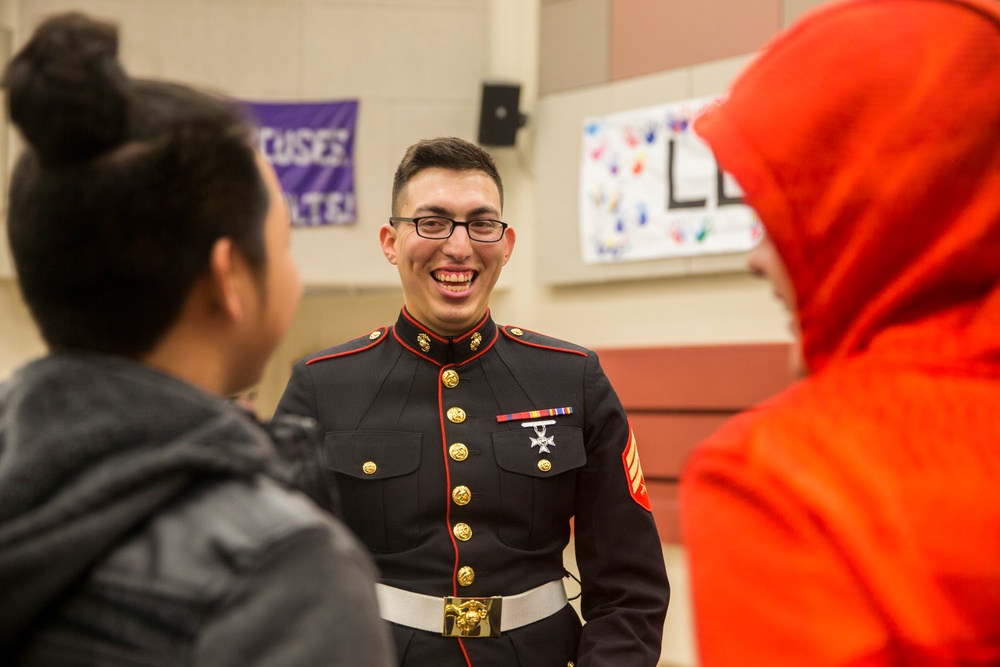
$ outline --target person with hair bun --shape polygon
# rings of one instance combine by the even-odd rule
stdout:
[[[252,144],[252,129],[236,104],[178,84],[131,79],[117,60],[117,28],[76,13],[48,18],[14,57],[3,76],[11,118],[27,142],[10,181],[8,235],[22,294],[50,352],[25,366],[0,388],[0,663],[7,665],[341,665],[378,667],[392,663],[394,650],[375,603],[373,561],[331,511],[336,500],[319,475],[313,422],[289,418],[262,425],[228,398],[254,385],[290,323],[302,285],[289,250],[289,222],[276,176]]]

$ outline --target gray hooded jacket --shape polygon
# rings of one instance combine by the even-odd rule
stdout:
[[[24,665],[323,665],[382,666],[393,662],[388,632],[378,614],[373,587],[375,571],[368,556],[342,524],[290,486],[312,486],[310,496],[331,508],[311,459],[317,454],[301,425],[285,422],[278,445],[268,430],[231,403],[140,364],[118,357],[86,354],[49,356],[26,366],[0,389],[0,663]]]

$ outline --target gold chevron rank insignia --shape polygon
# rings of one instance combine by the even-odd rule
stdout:
[[[631,421],[629,421],[629,441],[622,456],[624,467],[629,484],[629,490],[632,497],[638,504],[648,511],[652,511],[651,504],[641,468],[637,443],[632,428]]]

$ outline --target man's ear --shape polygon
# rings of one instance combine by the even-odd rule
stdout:
[[[218,238],[211,248],[208,280],[210,293],[214,307],[227,319],[238,322],[243,316],[245,311],[242,293],[245,288],[248,268],[245,261],[230,238]]]
[[[507,263],[511,257],[516,239],[516,235],[513,228],[507,228],[505,231],[504,237],[502,241],[504,244],[503,266]]]
[[[397,263],[396,248],[396,231],[390,224],[383,224],[379,231],[379,237],[381,246],[384,254],[389,262],[394,265]]]

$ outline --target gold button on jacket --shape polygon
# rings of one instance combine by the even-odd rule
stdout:
[[[462,566],[457,573],[457,582],[464,587],[471,586],[475,580],[475,572],[473,568],[468,566]]]
[[[452,498],[455,504],[462,506],[467,505],[471,500],[471,492],[469,488],[465,486],[456,486],[452,492]]]
[[[461,541],[467,541],[471,539],[472,535],[472,529],[468,524],[462,523],[457,523],[453,528],[453,532],[456,538]]]
[[[442,382],[444,386],[450,389],[457,387],[460,381],[460,375],[454,370],[450,369],[443,372],[442,377]]]
[[[464,461],[468,456],[469,452],[467,447],[462,443],[454,443],[449,448],[449,456],[456,461]]]

